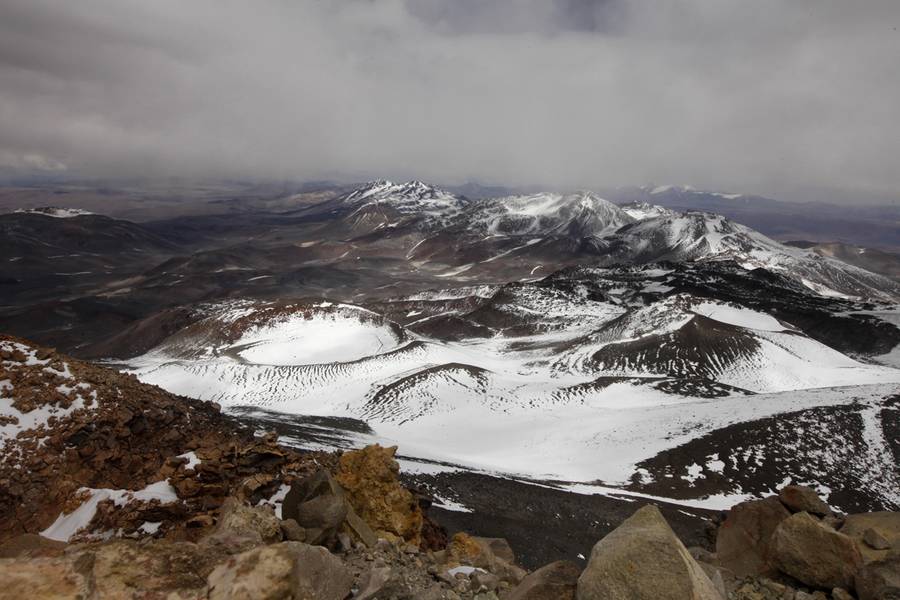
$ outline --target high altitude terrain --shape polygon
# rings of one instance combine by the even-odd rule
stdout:
[[[694,507],[723,508],[742,498],[765,494],[790,481],[814,485],[839,509],[867,510],[900,506],[898,394],[900,390],[900,283],[820,246],[786,245],[719,214],[647,203],[674,190],[644,191],[632,202],[614,204],[591,192],[543,193],[473,199],[420,182],[378,181],[357,188],[303,193],[276,201],[251,199],[242,213],[196,214],[140,223],[69,210],[32,210],[0,216],[4,262],[0,329],[60,347],[81,357],[115,360],[118,367],[177,394],[217,402],[242,420],[282,431],[283,439],[299,446],[360,445],[372,440],[397,444],[424,485],[442,485],[446,505],[465,512],[468,478],[496,476],[581,493],[664,498]]]

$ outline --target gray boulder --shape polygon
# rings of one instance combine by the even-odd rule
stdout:
[[[578,579],[576,600],[721,600],[721,596],[713,584],[676,536],[656,506],[649,505],[643,507],[594,546],[587,567]]]

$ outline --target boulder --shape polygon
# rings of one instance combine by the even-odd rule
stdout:
[[[336,479],[346,492],[347,497],[355,512],[381,536],[398,538],[420,546],[424,517],[418,502],[411,492],[401,485],[399,479],[399,466],[394,457],[397,447],[386,448],[376,445],[370,445],[360,450],[345,452],[339,461]]]
[[[865,562],[882,559],[887,556],[891,547],[900,551],[900,512],[893,512],[883,511],[848,515],[845,520],[840,532],[853,538],[859,542],[859,546]],[[865,542],[866,533],[870,530],[874,531],[869,536],[869,541],[874,542],[874,546],[883,546],[879,538],[883,538],[888,544],[889,548],[877,548]]]
[[[220,549],[214,550],[187,542],[173,542],[166,540],[148,540],[140,541],[119,539],[89,549],[93,562],[93,575],[98,598],[167,597],[183,598],[206,597],[206,578],[218,562],[225,559],[228,555]]]
[[[0,559],[0,581],[2,585],[1,597],[13,599],[48,598],[69,599],[94,597],[90,571],[91,567],[90,560],[78,560],[71,557],[44,557],[38,558]]]
[[[831,514],[831,509],[819,496],[815,490],[807,486],[797,485],[788,485],[779,490],[778,498],[792,513],[805,512],[822,517]]]
[[[231,557],[214,569],[207,579],[210,600],[279,600],[290,598],[297,600],[342,600],[350,593],[353,577],[341,560],[329,553],[325,548],[296,542],[283,542],[278,544],[259,547]]]
[[[900,600],[900,552],[893,551],[884,558],[867,563],[859,572],[856,577],[856,590],[859,600]]]
[[[648,504],[640,509],[594,546],[587,566],[578,580],[576,598],[582,600],[721,600],[720,594],[668,525],[657,507]]]
[[[581,573],[580,567],[570,561],[557,561],[546,565],[526,576],[507,598],[507,600],[574,600],[578,578]]]
[[[733,507],[728,513],[727,517],[718,529],[716,544],[716,555],[719,564],[739,577],[764,575],[770,573],[773,569],[770,563],[770,546],[771,536],[779,524],[790,516],[789,512],[775,496],[763,499],[743,502]]]
[[[793,515],[779,524],[772,536],[771,544],[773,564],[783,573],[790,576],[807,585],[818,588],[830,589],[837,587],[852,589],[854,575],[862,565],[862,559],[856,543],[853,539],[824,525],[807,513],[801,512]]]
[[[320,470],[309,477],[298,481],[293,484],[283,500],[282,509],[282,518],[286,520],[294,520],[307,531],[305,542],[332,546],[341,531],[349,531],[369,547],[373,546],[377,540],[377,536],[363,519],[356,514],[348,500],[344,489],[326,470]]]
[[[834,588],[831,593],[832,600],[855,600],[852,594],[846,590],[842,588]]]

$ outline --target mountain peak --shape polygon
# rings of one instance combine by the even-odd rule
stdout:
[[[402,212],[411,212],[426,211],[430,209],[449,210],[458,210],[465,203],[465,199],[437,187],[418,180],[413,180],[402,183],[396,183],[389,180],[379,179],[368,183],[345,196],[343,202],[364,206],[370,204],[386,204]]]

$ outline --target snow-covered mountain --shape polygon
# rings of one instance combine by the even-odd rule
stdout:
[[[621,206],[622,210],[634,219],[638,221],[661,216],[674,215],[676,212],[661,206],[644,202],[632,202]]]
[[[461,210],[467,206],[468,200],[434,186],[416,180],[403,183],[396,183],[385,180],[378,180],[369,183],[347,194],[340,199],[343,203],[359,210],[369,207],[389,208],[400,213],[420,215],[426,213],[452,214]]]
[[[491,236],[565,236],[573,238],[596,237],[612,232],[635,220],[616,205],[587,190],[573,194],[547,193],[482,200],[461,216],[455,226],[465,228],[468,232]]]
[[[779,243],[749,228],[718,215],[701,212],[679,213],[671,211],[624,226],[606,239],[610,250],[609,257],[616,262],[635,264],[665,261],[677,262],[707,260],[731,260],[749,270],[759,268],[786,274],[819,293],[825,295],[881,300],[891,302],[900,298],[900,285],[888,278],[818,254]]]

